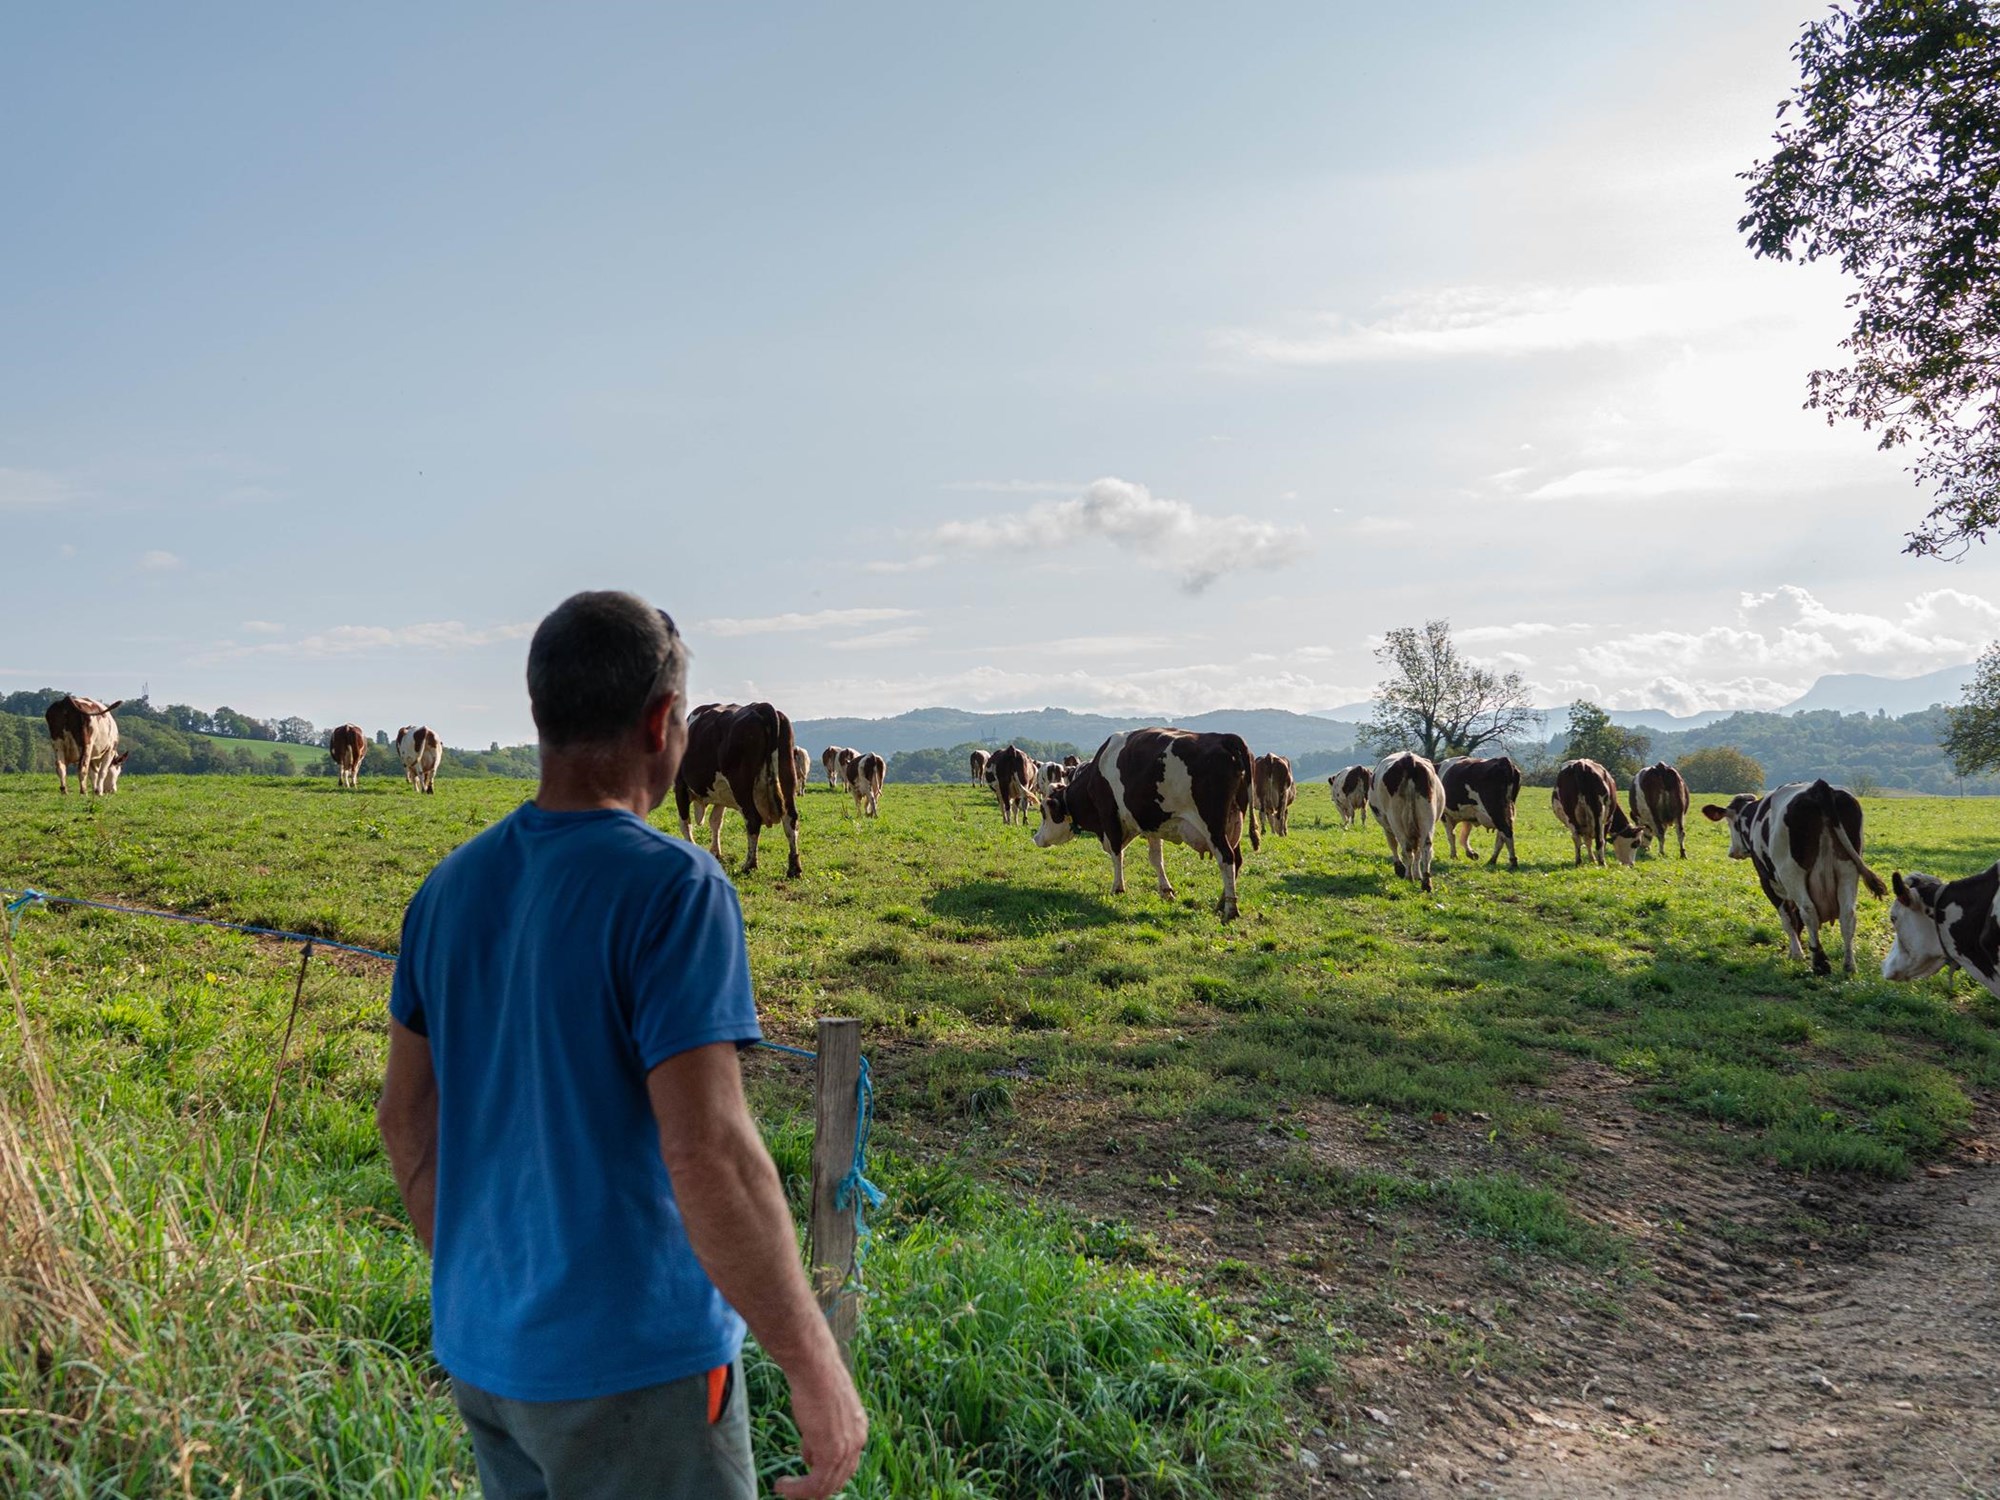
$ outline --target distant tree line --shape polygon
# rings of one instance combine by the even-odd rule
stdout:
[[[330,756],[324,753],[330,730],[319,730],[302,717],[260,721],[226,707],[209,712],[178,704],[156,709],[145,697],[126,700],[116,712],[122,750],[130,751],[126,774],[219,774],[332,777],[335,773]],[[39,689],[0,696],[0,773],[35,771],[53,774],[56,765],[43,716],[48,705],[63,695],[56,689]],[[535,745],[501,746],[494,741],[485,752],[446,747],[439,768],[440,777],[496,776],[534,778],[540,766]],[[404,771],[384,729],[371,735],[362,775],[402,777]]]

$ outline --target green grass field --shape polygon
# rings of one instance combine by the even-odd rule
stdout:
[[[1887,918],[1864,897],[1859,979],[1818,981],[1785,957],[1776,918],[1710,824],[1690,830],[1691,858],[1577,871],[1541,792],[1523,793],[1520,871],[1441,865],[1434,897],[1394,880],[1377,830],[1340,831],[1321,784],[1304,788],[1291,835],[1248,857],[1238,923],[1217,920],[1215,866],[1170,849],[1178,903],[1158,900],[1139,851],[1123,898],[1094,846],[1039,851],[980,788],[890,786],[872,823],[822,787],[803,797],[805,877],[786,882],[779,857],[740,882],[767,1031],[807,1045],[815,1015],[858,1015],[878,1071],[881,1180],[893,1197],[871,1246],[861,1368],[877,1430],[857,1494],[958,1496],[1250,1494],[1301,1412],[1296,1394],[1336,1376],[1338,1338],[1242,1335],[1225,1276],[1191,1277],[1132,1226],[1067,1206],[1060,1177],[1010,1169],[1025,1141],[1040,1162],[1169,1134],[1176,1180],[1223,1205],[1278,1217],[1300,1196],[1417,1216],[1498,1255],[1619,1270],[1627,1247],[1566,1193],[1566,1120],[1531,1092],[1581,1060],[1617,1072],[1718,1162],[1892,1178],[1942,1150],[2000,1076],[2000,1005],[1963,985],[1894,986],[1875,979]],[[250,1158],[297,958],[284,946],[107,914],[28,912],[17,944],[26,1012],[53,1073],[64,1125],[36,1117],[18,1033],[5,1043],[14,1160],[34,1160],[41,1229],[23,1227],[21,1187],[0,1174],[0,1273],[44,1289],[0,1307],[0,1492],[85,1495],[434,1494],[470,1482],[469,1462],[427,1359],[423,1261],[406,1234],[371,1125],[387,974],[368,960],[317,959],[247,1253],[242,1242]],[[0,778],[0,885],[155,905],[393,948],[404,902],[433,862],[532,791],[515,780],[443,780],[432,798],[385,780],[345,793],[328,780],[130,778],[114,800],[59,799],[44,778]],[[1489,1169],[1338,1171],[1281,1148],[1252,1172],[1205,1149],[1215,1136],[1254,1127],[1285,1145],[1307,1107],[1388,1120],[1481,1118],[1506,1155]],[[2000,803],[1900,799],[1868,802],[1870,863],[1955,876],[2000,853]],[[804,1175],[804,1081],[782,1063],[757,1063],[756,1099],[783,1167]],[[757,1368],[763,1458],[783,1459],[784,1418],[773,1371]],[[730,819],[723,853],[738,868],[742,825]]]

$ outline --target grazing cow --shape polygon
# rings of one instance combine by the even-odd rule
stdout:
[[[1374,769],[1368,803],[1388,843],[1397,876],[1418,882],[1424,892],[1431,892],[1434,830],[1444,811],[1444,796],[1440,776],[1431,760],[1407,750],[1389,756]]]
[[[1364,827],[1367,821],[1369,800],[1375,775],[1369,766],[1355,764],[1328,778],[1334,804],[1345,828],[1352,827],[1357,814]]]
[[[1045,791],[1065,784],[1069,774],[1068,769],[1061,761],[1051,760],[1041,763],[1039,770],[1039,784]]]
[[[1062,764],[1065,771],[1072,772],[1080,768],[1083,762],[1081,757],[1076,754],[1068,754],[1062,759]]]
[[[61,794],[67,795],[67,767],[73,763],[77,768],[80,795],[91,793],[103,794],[107,771],[118,744],[118,729],[112,713],[124,700],[116,700],[107,705],[89,698],[66,695],[47,706],[44,719],[55,750]]]
[[[985,780],[989,757],[987,751],[976,749],[970,753],[970,769],[971,779],[975,785]]]
[[[725,810],[734,809],[742,815],[748,835],[748,854],[742,873],[755,872],[760,832],[768,823],[783,826],[789,849],[788,876],[799,877],[797,783],[792,721],[766,701],[746,705],[710,704],[700,706],[689,716],[686,748],[673,789],[683,838],[691,838],[690,819],[708,822],[710,851],[720,858],[719,834]]]
[[[831,745],[824,748],[819,759],[830,789],[839,787],[843,781],[843,756],[852,754],[841,747]]]
[[[1672,764],[1661,761],[1637,771],[1631,787],[1630,801],[1632,818],[1642,828],[1648,831],[1664,851],[1667,830],[1671,827],[1677,836],[1680,858],[1686,858],[1684,820],[1690,806],[1690,794],[1684,778]]]
[[[357,725],[348,723],[331,730],[328,744],[329,752],[336,766],[339,784],[343,787],[357,787],[361,767],[366,758],[367,742],[364,731]]]
[[[1890,909],[1893,943],[1881,966],[1884,979],[1903,981],[1923,979],[1948,965],[1970,974],[1991,993],[2000,996],[2000,862],[1980,873],[1947,883],[1927,874],[1891,874],[1895,901]]]
[[[1514,812],[1522,779],[1519,766],[1505,755],[1490,758],[1458,757],[1445,761],[1438,769],[1444,795],[1443,818],[1447,835],[1447,856],[1476,857],[1469,840],[1475,825],[1495,832],[1494,848],[1486,863],[1495,866],[1504,844],[1511,869],[1518,869],[1514,833]]]
[[[1832,972],[1819,936],[1822,923],[1839,922],[1843,940],[1843,974],[1852,976],[1856,887],[1862,883],[1879,898],[1889,889],[1862,858],[1863,816],[1859,802],[1846,790],[1833,787],[1823,780],[1785,785],[1761,796],[1739,793],[1726,806],[1704,805],[1703,815],[1713,821],[1728,822],[1731,859],[1750,859],[1764,893],[1777,911],[1788,936],[1790,957],[1802,957],[1801,934],[1808,935],[1813,972],[1820,976]]]
[[[1202,854],[1214,853],[1222,878],[1221,916],[1226,920],[1237,916],[1237,876],[1242,864],[1239,836],[1247,821],[1252,849],[1259,846],[1252,806],[1253,763],[1245,741],[1233,734],[1197,733],[1171,728],[1149,728],[1111,734],[1091,760],[1081,765],[1065,786],[1051,791],[1042,804],[1042,821],[1034,837],[1038,847],[1053,848],[1080,832],[1094,835],[1113,862],[1115,895],[1124,892],[1124,850],[1134,838],[1145,837],[1162,898],[1175,895],[1164,866],[1163,840],[1184,844]]]
[[[1626,815],[1609,772],[1593,759],[1574,759],[1559,766],[1550,804],[1557,819],[1572,833],[1576,866],[1584,863],[1584,848],[1589,845],[1595,865],[1604,866],[1607,842],[1621,865],[1633,866],[1637,852],[1645,846],[1649,835]]]
[[[434,791],[435,774],[441,761],[441,744],[437,735],[427,726],[403,726],[396,734],[394,745],[406,773],[406,781],[428,794]]]
[[[854,799],[857,815],[876,816],[886,768],[884,759],[878,754],[872,752],[856,756],[847,762],[845,769],[848,790]]]
[[[1288,834],[1289,809],[1296,796],[1296,787],[1289,759],[1281,755],[1267,754],[1253,760],[1253,821],[1260,816],[1267,822],[1271,831],[1280,837]]]
[[[102,776],[101,792],[105,794],[115,794],[124,764],[130,759],[131,751],[123,751],[115,754],[107,761]]]
[[[1017,811],[1025,824],[1027,808],[1040,802],[1036,792],[1036,762],[1012,744],[990,756],[987,769],[987,781],[994,787],[1003,811],[1003,823],[1012,824]]]
[[[795,769],[795,784],[802,788],[808,785],[810,778],[811,758],[804,748],[795,744],[793,750]]]

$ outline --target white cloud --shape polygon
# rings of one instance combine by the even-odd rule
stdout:
[[[888,560],[872,561],[863,565],[863,571],[879,574],[894,574],[925,571],[937,566],[944,560],[940,554],[920,554],[907,560]]]
[[[138,566],[145,571],[172,571],[183,567],[183,560],[173,552],[154,548],[142,554]]]
[[[1560,635],[1590,632],[1593,626],[1579,622],[1559,624],[1547,622],[1517,622],[1508,624],[1473,627],[1454,630],[1454,638],[1460,645],[1473,645],[1492,642],[1517,641]]]
[[[55,475],[42,471],[8,468],[0,468],[0,511],[19,509],[23,510],[51,507],[62,503],[70,497],[69,487]]]
[[[1206,516],[1188,502],[1155,496],[1143,485],[1108,476],[1095,481],[1069,500],[1040,502],[1023,511],[966,521],[947,522],[930,533],[932,545],[947,550],[983,552],[1045,550],[1097,538],[1136,555],[1149,564],[1176,573],[1185,592],[1197,594],[1226,574],[1246,569],[1280,567],[1294,560],[1307,541],[1306,531],[1236,515]]]
[[[259,620],[246,620],[241,622],[240,629],[253,634],[269,635],[282,634],[285,628],[282,624]]]
[[[1731,489],[1740,483],[1729,474],[1726,455],[1710,455],[1653,469],[1622,465],[1580,469],[1526,491],[1527,500],[1557,500],[1577,498],[1648,498]]]
[[[825,642],[829,650],[867,650],[914,644],[929,636],[929,630],[920,626],[907,626]]]
[[[1254,363],[1295,366],[1451,358],[1510,358],[1661,340],[1678,340],[1724,327],[1784,320],[1789,315],[1741,281],[1694,281],[1655,284],[1499,287],[1469,285],[1406,293],[1388,300],[1380,315],[1364,321],[1332,312],[1302,316],[1284,330],[1234,329],[1215,336],[1226,353]]]
[[[1835,610],[1801,587],[1785,585],[1768,592],[1742,594],[1736,620],[1698,630],[1659,629],[1609,637],[1580,648],[1567,665],[1577,687],[1588,689],[1613,707],[1661,706],[1683,713],[1706,708],[1773,707],[1800,696],[1823,673],[1859,672],[1895,677],[1916,675],[1969,661],[2000,634],[2000,605],[1953,588],[1926,591],[1889,615]]]
[[[538,622],[524,622],[474,629],[456,620],[392,627],[365,625],[340,625],[292,640],[249,645],[228,641],[194,658],[199,664],[255,656],[291,656],[319,659],[344,657],[399,650],[462,651],[522,639],[532,634]],[[246,622],[246,629],[261,622]]]
[[[901,608],[850,608],[824,610],[806,613],[794,612],[762,617],[718,618],[697,622],[696,630],[718,637],[736,637],[780,633],[794,633],[914,618],[920,612]]]

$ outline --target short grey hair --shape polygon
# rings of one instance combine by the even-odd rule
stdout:
[[[670,616],[628,592],[590,591],[574,594],[543,619],[536,631],[528,652],[527,681],[532,714],[543,746],[553,748],[613,741],[632,729],[651,706],[670,693],[676,697],[676,715],[684,714],[688,650]]]

